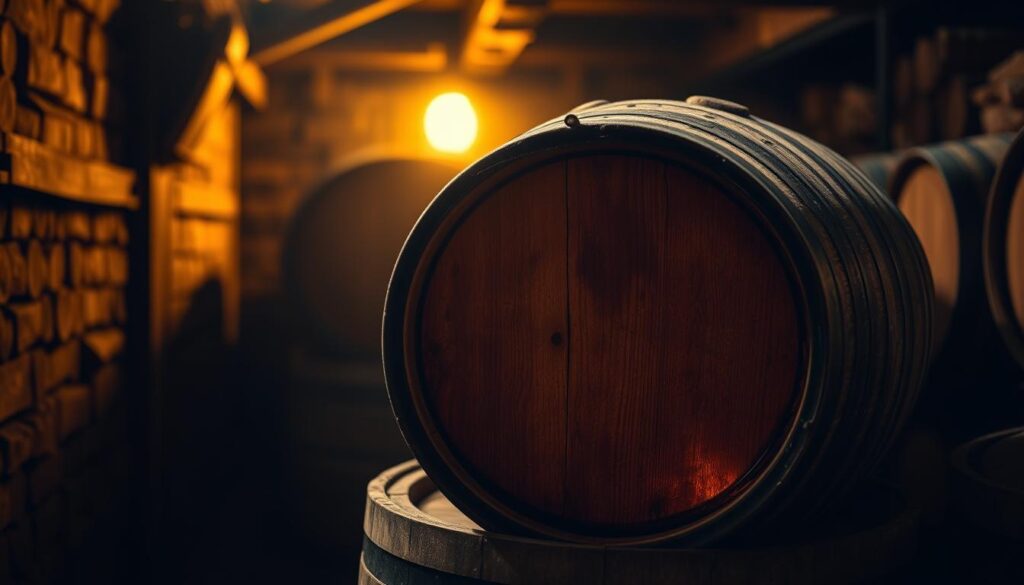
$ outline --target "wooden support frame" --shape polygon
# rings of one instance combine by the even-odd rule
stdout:
[[[329,49],[309,51],[288,60],[277,67],[281,70],[292,69],[307,69],[321,67],[331,70],[354,71],[388,71],[414,73],[435,73],[444,71],[448,65],[448,51],[443,43],[431,43],[422,50],[398,51],[361,49],[341,50]]]
[[[370,2],[335,2],[326,9],[330,14],[319,10],[309,16],[313,24],[306,24],[297,30],[287,33],[280,38],[255,49],[251,58],[256,64],[264,67],[278,62],[384,17],[417,3],[420,0],[377,0]]]

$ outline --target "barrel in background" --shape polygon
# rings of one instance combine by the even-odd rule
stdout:
[[[355,555],[359,551],[363,496],[367,482],[383,468],[408,458],[409,452],[396,425],[388,402],[380,359],[380,324],[389,275],[403,242],[426,205],[456,171],[446,162],[424,159],[383,159],[360,164],[330,179],[309,195],[291,220],[284,254],[287,308],[293,326],[290,331],[287,381],[283,403],[287,446],[285,465],[287,499],[296,532],[322,553]]]
[[[388,389],[405,436],[420,462],[445,494],[481,526],[592,543],[636,544],[673,539],[704,544],[759,525],[793,526],[840,500],[880,460],[912,406],[930,350],[930,285],[923,252],[896,207],[847,161],[806,138],[752,117],[742,105],[709,98],[691,98],[688,103],[643,101],[595,105],[542,125],[471,166],[440,192],[410,236],[392,277],[385,316],[384,347]]]
[[[345,170],[325,182],[306,197],[291,219],[285,243],[283,272],[289,310],[294,312],[297,342],[308,348],[348,359],[378,362],[380,351],[380,319],[389,277],[404,240],[422,211],[457,170],[452,163],[430,159],[393,158],[370,161]]]
[[[982,258],[982,226],[988,191],[997,167],[1009,145],[1010,135],[1001,134],[982,136],[912,149],[902,159],[892,178],[891,195],[914,229],[927,255],[934,285],[935,309],[933,350],[938,365],[957,366],[969,371],[979,349],[991,334],[991,323],[985,303]]]
[[[850,161],[862,171],[875,185],[879,189],[887,193],[889,188],[890,181],[902,154],[898,152],[882,152],[855,156],[850,158]]]
[[[1018,135],[1012,146],[1006,154],[992,187],[985,218],[984,233],[984,267],[989,306],[999,331],[1009,351],[1020,367],[1024,369],[1024,133]]]

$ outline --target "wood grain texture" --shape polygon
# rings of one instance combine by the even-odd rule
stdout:
[[[572,361],[570,367],[570,492],[581,495],[571,517],[613,524],[653,521],[686,511],[710,499],[732,485],[763,454],[792,397],[800,350],[799,324],[784,268],[756,224],[716,186],[682,168],[647,159],[620,157],[574,159],[569,175],[570,240],[572,339]]]
[[[1018,322],[1024,327],[1024,175],[1018,180],[1007,221],[1006,244],[1007,283],[1010,294],[1013,310]]]
[[[14,348],[15,336],[14,322],[5,315],[0,315],[0,361],[5,361],[10,358]]]
[[[58,412],[58,434],[61,441],[65,441],[74,434],[82,430],[91,423],[92,407],[90,391],[88,386],[80,384],[66,384],[57,389],[54,394],[57,398]]]
[[[46,286],[50,291],[56,292],[62,289],[64,282],[66,273],[65,250],[63,243],[54,243],[49,245],[46,255],[47,256],[46,263],[47,267]]]
[[[21,205],[15,205],[11,207],[10,216],[10,233],[11,237],[19,239],[26,239],[32,236],[33,224],[33,216],[31,208]]]
[[[15,324],[16,335],[15,340],[15,346],[19,353],[24,352],[42,338],[44,321],[42,302],[38,301],[11,303],[5,307]]]
[[[883,577],[902,566],[913,553],[917,528],[916,516],[891,489],[875,486],[861,490],[849,513],[825,530],[812,528],[796,542],[770,538],[740,547],[687,548],[668,546],[643,548],[572,544],[550,539],[525,538],[479,528],[438,491],[413,461],[386,471],[369,483],[364,528],[364,557],[368,562],[364,568],[377,568],[388,583],[478,583],[527,584],[598,583],[613,585],[725,584],[784,583],[788,585],[888,583]],[[409,578],[409,570],[420,578]]]
[[[509,183],[484,201],[455,233],[437,263],[423,306],[421,347],[426,399],[444,432],[461,457],[489,483],[515,495],[518,500],[534,508],[557,514],[562,513],[566,435],[566,366],[567,362],[565,164],[559,161],[535,171],[531,180]]]
[[[515,508],[522,505],[575,524],[634,528],[684,513],[724,492],[762,459],[791,407],[802,359],[801,326],[785,267],[756,221],[717,186],[689,170],[651,158],[625,154],[581,156],[526,172],[495,191],[457,226],[425,287],[421,325],[422,391],[447,443],[466,465]]]
[[[3,252],[8,258],[8,263],[10,267],[10,296],[20,296],[28,294],[28,271],[25,257],[22,252],[21,248],[17,242],[8,242],[3,245]]]
[[[0,302],[6,302],[12,293],[13,281],[13,273],[11,259],[4,248],[0,246]]]
[[[922,165],[910,174],[897,197],[898,206],[912,226],[925,252],[932,273],[935,295],[934,346],[938,347],[946,337],[952,312],[958,297],[960,281],[960,243],[957,216],[952,196],[940,172],[930,165]]]
[[[31,358],[29,354],[22,354],[16,358],[0,365],[0,419],[6,419],[17,413],[30,407],[33,401],[32,380],[32,369]]]
[[[570,305],[572,319],[569,397],[569,428],[567,492],[579,493],[566,513],[571,519],[602,523],[633,522],[668,513],[671,502],[652,502],[645,484],[677,470],[658,470],[651,458],[658,446],[659,425],[649,417],[654,409],[671,407],[660,400],[664,387],[658,371],[662,351],[661,342],[668,327],[661,312],[666,277],[665,270],[667,211],[664,165],[656,160],[610,156],[572,159],[568,174]]]
[[[49,275],[45,255],[42,246],[38,240],[31,240],[26,249],[26,258],[29,296],[33,298],[38,298],[42,293],[45,288]]]

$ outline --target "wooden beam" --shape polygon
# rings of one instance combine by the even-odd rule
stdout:
[[[321,9],[314,10],[310,16],[311,24],[307,24],[292,32],[255,50],[251,60],[258,65],[265,66],[275,63],[309,49],[329,40],[387,16],[414,4],[420,0],[383,0],[347,2],[337,0]]]
[[[548,5],[550,14],[566,15],[620,17],[665,16],[698,18],[732,12],[740,8],[757,7],[800,7],[821,6],[840,7],[848,9],[868,9],[876,5],[878,1],[870,0],[549,0]],[[464,9],[468,0],[424,0],[415,6],[414,10],[429,12],[454,12]]]
[[[235,84],[240,94],[256,109],[266,108],[267,100],[266,80],[260,66],[247,58],[250,47],[249,34],[243,22],[239,19],[234,22],[225,49],[224,56],[235,77]]]
[[[366,71],[379,71],[421,73],[434,73],[444,71],[448,65],[448,53],[444,43],[433,43],[420,51],[392,51],[357,49],[325,49],[309,51],[283,62],[276,70],[287,70],[317,68],[324,68],[329,70]]]
[[[693,66],[694,54],[681,55],[677,52],[623,47],[614,47],[599,49],[586,49],[573,46],[531,46],[523,52],[514,65],[515,70],[560,69],[569,70],[580,69],[645,69],[662,68],[666,71],[681,71]],[[343,71],[378,71],[420,73],[438,73],[446,70],[448,66],[448,51],[443,43],[432,43],[422,50],[405,50],[393,51],[362,47],[324,48],[311,50],[288,60],[275,67],[275,71],[285,71],[307,69],[317,69]]]
[[[549,6],[551,13],[564,15],[617,16],[664,16],[698,17],[751,8],[802,8],[819,7],[853,9],[868,9],[879,3],[875,0],[678,0],[550,0]]]
[[[414,7],[414,10],[426,12],[456,12],[464,9],[468,0],[423,0]]]
[[[255,109],[262,110],[267,106],[268,99],[267,84],[266,78],[261,68],[251,60],[245,60],[236,65],[232,64],[232,69],[235,76],[235,82],[237,90]]]
[[[209,79],[195,107],[191,112],[183,130],[177,138],[174,149],[176,155],[187,159],[202,137],[202,133],[210,119],[220,111],[228,101],[235,86],[235,75],[231,66],[225,59],[217,59]]]
[[[720,15],[729,11],[729,7],[720,3],[704,2],[683,2],[675,0],[550,0],[549,9],[551,14],[571,16],[638,17],[662,16],[696,18]]]
[[[546,12],[546,1],[472,0],[466,13],[466,25],[460,55],[460,64],[463,69],[472,73],[500,74],[514,62],[534,37],[534,28],[543,18]]]

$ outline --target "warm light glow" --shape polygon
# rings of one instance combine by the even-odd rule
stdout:
[[[476,138],[478,126],[476,114],[470,101],[463,93],[449,92],[437,96],[431,101],[426,110],[424,120],[424,128],[429,143],[437,150],[450,153],[461,153],[466,151],[472,144]]]

